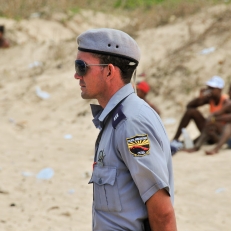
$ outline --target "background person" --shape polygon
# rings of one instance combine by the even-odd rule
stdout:
[[[122,230],[149,230],[176,231],[176,221],[172,204],[174,195],[171,152],[168,139],[166,133],[159,117],[152,108],[137,96],[130,82],[132,75],[140,60],[140,51],[136,42],[127,34],[118,30],[101,28],[89,30],[77,37],[78,48],[77,59],[75,63],[76,72],[74,77],[79,80],[82,99],[97,99],[100,105],[91,105],[95,125],[100,131],[96,144],[93,173],[90,182],[94,185],[93,220],[93,231]]]
[[[210,150],[205,151],[205,154],[210,155],[217,153],[224,143],[225,144],[231,137],[231,101],[230,99],[220,110],[215,112],[211,114],[207,120],[207,122],[201,136],[195,144],[195,147],[191,149],[185,150],[185,151],[189,152],[193,152],[199,150],[200,148],[207,139],[211,139],[216,143],[215,147]],[[230,84],[229,91],[229,96],[231,100],[231,85]]]
[[[150,86],[144,81],[142,81],[137,83],[137,95],[147,103],[160,115],[160,110],[154,105],[149,102],[146,98],[147,95],[150,90]],[[173,155],[179,150],[174,146],[170,145],[171,153]]]
[[[211,116],[215,117],[212,119],[215,121],[224,123],[225,121],[225,125],[222,132],[221,136],[220,136],[216,145],[213,149],[205,151],[206,154],[208,155],[212,155],[218,153],[221,147],[227,142],[228,142],[228,147],[231,148],[230,141],[229,143],[231,136],[231,84],[230,84],[228,93],[229,95],[230,100],[229,101],[220,111],[216,112]]]
[[[143,81],[139,82],[137,84],[137,95],[146,102],[160,115],[160,111],[157,106],[151,103],[146,99],[147,95],[150,90],[150,87],[147,82]]]
[[[223,127],[222,132],[217,134],[216,131],[210,131],[209,134],[210,136],[217,137],[217,143],[213,149],[205,151],[205,154],[210,155],[212,155],[218,153],[221,147],[230,140],[231,136],[231,102],[230,104],[226,106],[229,106],[229,110],[228,108],[229,113],[224,115],[219,115],[215,116],[216,119],[219,123],[219,121],[226,122],[225,126],[224,124]],[[230,149],[230,144],[229,147]]]
[[[0,48],[8,48],[9,47],[9,43],[4,37],[4,31],[5,29],[3,25],[0,25]]]
[[[201,90],[200,93],[199,97],[196,98],[189,102],[186,107],[186,110],[183,116],[180,121],[179,125],[171,143],[171,145],[172,145],[180,149],[184,148],[183,147],[183,143],[178,140],[181,134],[182,128],[186,128],[192,119],[195,123],[199,131],[202,132],[204,128],[206,123],[206,119],[198,109],[200,106],[208,104],[210,105],[210,113],[213,113],[221,109],[228,101],[228,95],[224,94],[222,94],[222,90],[224,87],[224,82],[222,78],[218,76],[214,76],[206,82],[207,87],[206,88]],[[214,143],[214,141],[212,140],[208,140],[208,142]],[[195,143],[197,140],[196,138]]]

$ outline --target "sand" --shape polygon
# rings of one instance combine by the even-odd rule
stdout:
[[[93,13],[89,11],[82,11],[63,25],[62,18],[66,15],[54,15],[51,20],[47,20],[38,18],[18,21],[0,18],[0,24],[5,24],[7,32],[6,36],[11,40],[12,48],[5,50],[0,50],[0,103],[1,107],[0,116],[1,126],[0,135],[1,139],[0,152],[0,230],[9,231],[39,230],[50,231],[72,230],[91,231],[92,186],[88,184],[92,168],[95,139],[98,133],[93,124],[89,106],[95,100],[87,101],[81,99],[78,82],[74,78],[74,62],[76,54],[76,36],[84,30],[94,27],[111,27],[122,29],[132,23],[129,18],[118,18],[100,13]],[[188,100],[197,94],[199,89],[209,77],[215,74],[220,74],[228,84],[230,79],[231,46],[230,31],[222,31],[218,33],[206,34],[204,38],[191,44],[192,36],[197,37],[208,29],[213,24],[215,19],[214,15],[223,15],[228,6],[220,5],[184,19],[177,19],[166,26],[138,31],[136,39],[141,48],[142,56],[138,74],[145,72],[146,77],[142,77],[150,83],[152,90],[148,97],[151,102],[157,104],[163,112],[161,116],[165,125],[170,140],[172,137]],[[175,208],[178,230],[183,231],[201,230],[205,231],[230,230],[231,224],[231,182],[230,173],[231,151],[224,146],[218,155],[206,156],[203,151],[212,147],[203,146],[201,150],[192,154],[178,152],[173,158],[173,163],[175,179]],[[51,168],[55,174],[48,180],[37,179],[38,173],[45,168]],[[192,122],[187,129],[192,138],[197,136],[198,132],[195,126]],[[202,49],[215,46],[215,51],[206,55],[199,54]],[[41,98],[36,91],[39,87],[48,98]],[[201,110],[206,113],[208,108],[204,106]]]

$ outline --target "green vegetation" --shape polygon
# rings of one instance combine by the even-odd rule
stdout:
[[[141,6],[144,7],[149,7],[162,2],[167,0],[125,0],[127,1],[120,0],[116,0],[114,4],[114,5],[117,9],[119,7],[125,9],[134,9]]]
[[[142,7],[146,8],[151,7],[156,5],[171,6],[181,4],[183,3],[188,4],[200,3],[204,4],[203,2],[211,3],[213,1],[206,0],[208,1],[202,1],[204,0],[199,1],[195,0],[116,0],[114,4],[115,8],[130,9],[135,9],[138,7]],[[218,2],[217,0],[216,2]]]
[[[80,8],[77,6],[73,6],[75,7],[71,7],[70,10],[72,13],[76,14],[80,12]]]
[[[127,13],[133,11],[140,12],[147,11],[151,11],[154,9],[158,9],[154,12],[158,14],[159,9],[162,13],[163,9],[168,11],[170,10],[174,12],[177,11],[179,15],[182,10],[182,17],[185,12],[189,13],[193,13],[197,9],[202,7],[206,5],[210,5],[216,3],[224,3],[224,0],[96,0],[89,0],[85,1],[81,0],[10,0],[8,1],[0,0],[0,16],[20,19],[29,17],[32,13],[37,12],[44,16],[49,17],[50,14],[56,11],[63,12],[68,13],[66,12],[78,13],[80,8],[90,9],[100,11],[111,12],[116,11],[122,13]]]

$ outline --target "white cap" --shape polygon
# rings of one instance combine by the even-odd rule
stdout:
[[[213,76],[211,79],[206,82],[206,85],[210,87],[222,89],[224,88],[224,81],[221,77],[217,76]]]

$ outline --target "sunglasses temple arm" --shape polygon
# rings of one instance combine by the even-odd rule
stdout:
[[[136,68],[133,74],[133,80],[134,90],[137,95],[136,82]]]
[[[109,64],[87,64],[89,65],[85,65],[88,66],[107,66]]]

